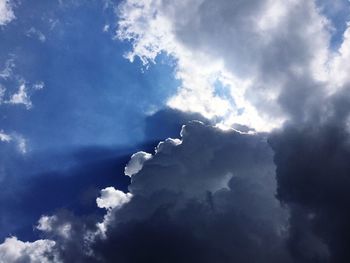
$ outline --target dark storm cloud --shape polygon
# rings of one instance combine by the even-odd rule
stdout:
[[[349,175],[350,167],[349,159],[350,155],[349,117],[350,110],[349,89],[344,89],[326,100],[320,100],[318,105],[309,110],[312,117],[303,122],[292,122],[286,125],[282,130],[271,135],[270,143],[275,153],[276,173],[278,185],[278,198],[289,207],[291,212],[289,245],[292,252],[298,262],[348,262],[350,255],[347,245],[350,241],[350,214],[348,210],[350,203],[350,179]]]
[[[273,154],[266,141],[266,136],[262,134],[252,135],[244,134],[234,131],[223,131],[196,121],[187,124],[181,131],[182,140],[167,140],[159,144],[152,157],[144,162],[141,170],[131,176],[130,192],[133,196],[130,202],[121,207],[108,210],[103,222],[106,227],[105,235],[101,235],[92,221],[85,218],[57,214],[51,217],[43,217],[39,222],[39,229],[43,230],[42,237],[55,240],[57,245],[49,252],[57,256],[64,262],[102,262],[271,262],[291,262],[287,249],[287,243],[288,211],[281,207],[275,196],[276,185],[274,175]]]

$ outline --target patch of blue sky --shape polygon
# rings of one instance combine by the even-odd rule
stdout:
[[[93,145],[128,145],[137,144],[144,140],[144,119],[149,112],[164,107],[168,97],[175,93],[179,82],[173,78],[173,67],[166,55],[162,54],[157,58],[157,63],[142,72],[140,60],[131,63],[122,56],[130,48],[129,43],[122,43],[112,38],[115,27],[114,10],[105,9],[101,1],[90,1],[81,5],[59,6],[59,2],[49,1],[24,1],[15,9],[17,18],[1,31],[0,52],[1,61],[6,61],[10,56],[14,57],[17,72],[27,81],[31,83],[38,81],[45,83],[45,88],[31,96],[33,108],[27,111],[22,105],[1,105],[1,129],[8,131],[16,131],[28,138],[29,149],[36,150]],[[108,31],[103,30],[106,24],[110,25]]]
[[[320,7],[321,13],[325,15],[332,23],[331,28],[331,49],[337,50],[341,44],[343,40],[343,34],[347,27],[347,23],[350,22],[350,0],[335,0],[331,1],[325,0],[317,0],[317,3]]]

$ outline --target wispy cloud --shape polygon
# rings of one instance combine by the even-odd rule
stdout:
[[[38,39],[39,41],[44,42],[46,41],[46,37],[42,32],[37,29],[33,27],[31,27],[26,33],[27,36],[30,37],[34,37]]]
[[[32,108],[32,103],[30,99],[30,96],[28,95],[26,85],[23,83],[22,83],[19,88],[17,93],[13,94],[7,102],[6,100],[6,103],[11,104],[22,104],[28,109]]]

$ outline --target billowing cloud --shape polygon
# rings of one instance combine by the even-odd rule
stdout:
[[[23,242],[19,240],[15,237],[5,239],[4,243],[0,244],[0,262],[3,263],[59,263],[55,255],[52,250],[55,245],[55,242],[50,240],[38,240],[34,242]]]
[[[66,211],[40,218],[37,228],[51,245],[48,254],[64,262],[299,262],[348,262],[350,257],[347,246],[350,242],[348,208],[350,204],[349,187],[350,129],[349,78],[348,74],[350,27],[346,22],[338,44],[334,46],[334,21],[325,12],[322,1],[281,0],[209,1],[125,0],[119,7],[119,25],[117,36],[132,43],[132,50],[125,56],[132,61],[138,57],[146,68],[163,52],[175,59],[175,78],[182,80],[178,92],[166,102],[169,107],[186,112],[203,114],[214,126],[195,120],[183,126],[179,139],[168,138],[158,144],[154,153],[136,152],[125,167],[125,174],[131,178],[128,194],[111,187],[104,188],[95,203],[106,211],[103,217],[77,217]],[[231,128],[239,126],[240,132]],[[23,241],[13,240],[17,245]]]
[[[229,1],[223,0],[214,2],[205,0],[172,2],[166,1],[140,1],[128,0],[121,4],[119,14],[120,19],[117,35],[120,39],[130,40],[133,46],[132,50],[125,55],[131,60],[138,56],[145,65],[153,61],[162,51],[176,59],[176,77],[181,80],[182,84],[177,94],[168,100],[168,106],[185,111],[198,112],[209,118],[215,118],[220,125],[230,126],[234,123],[246,125],[259,130],[269,130],[280,126],[285,121],[295,117],[303,118],[301,111],[296,113],[296,108],[308,107],[309,102],[302,92],[315,93],[330,92],[347,81],[346,69],[348,33],[344,35],[345,39],[339,50],[330,49],[333,24],[324,14],[316,1],[301,1],[297,0],[283,1],[268,0],[262,1]],[[337,79],[338,84],[333,80]],[[291,101],[286,103],[286,99]]]
[[[113,187],[108,187],[106,188],[101,190],[101,197],[97,198],[96,202],[98,207],[101,208],[111,209],[118,208],[122,207],[122,206],[130,201],[132,196],[130,193],[126,193],[126,194],[121,191],[117,190]]]
[[[349,251],[345,245],[350,242],[349,225],[350,215],[347,208],[350,204],[350,196],[348,190],[350,186],[349,175],[350,138],[349,121],[350,112],[349,101],[349,88],[320,103],[324,106],[313,109],[313,118],[304,123],[291,123],[279,131],[275,131],[270,137],[270,143],[275,153],[275,162],[277,167],[278,197],[281,201],[289,206],[291,213],[290,239],[289,243],[290,249],[298,262],[347,262],[350,257]]]
[[[3,26],[7,24],[12,21],[15,17],[12,7],[12,5],[11,0],[0,0],[0,26]]]
[[[142,168],[144,162],[152,158],[152,155],[148,153],[141,151],[132,155],[130,160],[128,164],[125,168],[125,175],[130,176],[130,177],[135,174],[139,172]]]
[[[174,262],[194,261],[211,262],[216,258],[219,262],[291,262],[287,248],[288,211],[283,208],[275,197],[276,185],[274,174],[275,169],[272,152],[268,145],[264,134],[244,134],[231,130],[225,131],[196,121],[183,126],[180,139],[168,139],[160,143],[151,158],[143,161],[142,167],[131,176],[130,193],[125,194],[111,187],[102,190],[97,202],[98,206],[108,209],[103,221],[93,221],[82,218],[77,218],[66,213],[60,213],[53,216],[44,216],[40,219],[37,227],[47,239],[55,241],[56,245],[53,249],[63,262],[88,262],[109,262],[113,261],[130,262],[146,261],[159,262],[163,261]]]

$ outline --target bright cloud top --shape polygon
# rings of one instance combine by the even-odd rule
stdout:
[[[128,0],[121,5],[119,12],[120,20],[117,35],[120,39],[132,41],[133,49],[125,56],[132,61],[138,56],[145,66],[154,62],[157,56],[163,52],[173,57],[176,62],[176,76],[182,83],[176,95],[170,98],[167,103],[170,107],[184,111],[201,113],[206,117],[212,119],[221,126],[230,126],[234,123],[250,126],[260,131],[268,131],[281,125],[285,121],[296,117],[301,119],[306,116],[297,116],[283,101],[299,90],[299,85],[309,86],[327,94],[342,87],[348,81],[349,41],[349,29],[345,30],[343,43],[338,50],[332,50],[330,46],[333,26],[331,22],[322,12],[322,7],[317,5],[315,1],[288,0],[240,1],[210,1],[204,0],[171,2],[158,0]]]
[[[0,26],[3,26],[12,21],[15,17],[14,13],[12,9],[11,1],[9,0],[0,0]]]

